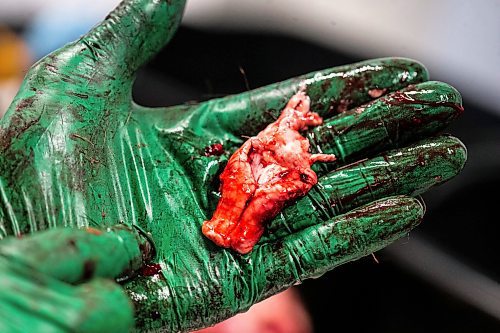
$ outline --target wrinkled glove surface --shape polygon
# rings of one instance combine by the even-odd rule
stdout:
[[[118,333],[130,331],[133,326],[133,307],[124,291],[109,279],[122,275],[127,275],[141,267],[143,263],[142,248],[149,248],[149,242],[131,229],[121,224],[104,232],[96,229],[83,229],[56,228],[19,239],[12,237],[0,242],[0,333],[51,332],[107,332]]]
[[[457,138],[435,135],[461,114],[461,97],[455,89],[444,83],[428,81],[428,73],[421,64],[407,59],[379,59],[316,72],[248,92],[197,104],[151,109],[134,104],[131,95],[135,72],[169,41],[180,21],[185,1],[175,0],[126,0],[99,25],[79,40],[60,49],[35,64],[26,77],[20,91],[0,125],[0,238],[57,227],[110,227],[118,224],[133,225],[149,234],[156,249],[155,261],[160,269],[137,276],[123,284],[135,306],[136,328],[140,330],[184,331],[213,324],[249,308],[253,304],[307,278],[318,276],[339,265],[376,251],[403,236],[421,221],[425,208],[413,197],[456,176],[466,161],[466,149]],[[276,118],[289,99],[304,84],[312,102],[311,108],[325,119],[324,124],[307,132],[313,152],[334,153],[338,160],[334,163],[315,166],[320,180],[308,195],[286,209],[270,223],[267,233],[251,253],[242,256],[214,245],[201,234],[201,224],[213,214],[218,198],[218,177],[231,153],[249,136],[255,135]],[[214,144],[222,144],[224,151],[211,152]]]

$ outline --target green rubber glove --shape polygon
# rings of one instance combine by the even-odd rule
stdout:
[[[156,251],[155,264],[124,284],[135,306],[137,330],[185,331],[210,325],[247,309],[253,304],[308,278],[318,276],[339,265],[366,255],[405,235],[422,220],[424,209],[415,196],[454,177],[465,164],[466,150],[457,138],[435,135],[461,114],[461,97],[455,89],[444,83],[427,81],[428,75],[423,65],[407,59],[378,59],[317,72],[241,94],[197,104],[154,109],[133,104],[131,93],[135,72],[169,41],[180,20],[185,1],[173,0],[126,0],[98,26],[79,40],[42,59],[29,71],[20,91],[0,125],[0,238],[28,233],[58,226],[104,228],[118,224],[133,225],[150,235]],[[337,163],[316,166],[319,182],[308,195],[283,211],[270,225],[267,233],[251,253],[242,256],[214,245],[201,234],[201,223],[211,216],[217,202],[218,176],[231,153],[248,137],[255,134],[276,118],[289,99],[304,82],[312,103],[311,109],[326,118],[324,124],[307,132],[313,150],[337,155]],[[219,156],[220,150],[209,147],[221,143],[225,152]]]
[[[138,269],[143,265],[142,250],[148,247],[148,241],[128,228],[122,226],[101,233],[95,229],[87,231],[75,229],[54,229],[21,239],[11,238],[0,243],[0,332],[8,333],[15,332],[113,332],[120,333],[130,331],[133,326],[133,306],[124,292],[116,283],[103,278],[111,278],[130,273],[130,269]]]

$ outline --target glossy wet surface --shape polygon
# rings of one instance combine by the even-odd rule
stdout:
[[[454,331],[498,332],[500,324],[493,318],[403,267],[388,255],[381,252],[376,255],[381,264],[376,264],[371,257],[338,268],[319,279],[305,282],[300,289],[312,315],[317,332],[327,332],[338,325],[332,323],[334,313],[336,323],[344,320],[359,329],[368,329],[372,332],[427,332],[431,330]],[[208,98],[246,90],[239,66],[244,67],[251,89],[313,70],[360,60],[293,39],[258,35],[203,33],[182,28],[168,48],[168,59],[177,59],[170,64],[162,60],[167,54],[161,55],[139,75],[139,80],[152,79],[156,84],[147,91],[136,90],[136,96],[151,105],[175,104],[187,100]],[[468,147],[469,160],[461,175],[444,186],[435,189],[425,195],[428,210],[424,222],[414,233],[425,237],[449,252],[453,256],[493,278],[500,277],[500,270],[496,260],[500,247],[496,237],[500,232],[496,209],[498,204],[495,196],[487,196],[488,191],[496,193],[500,185],[500,156],[497,151],[500,144],[500,121],[464,99],[465,113],[459,121],[447,130],[463,140]],[[295,56],[295,49],[307,49],[307,62],[302,54]],[[201,60],[196,49],[211,50]],[[178,89],[176,94],[161,94],[168,89]],[[285,58],[273,56],[284,52],[293,56]],[[327,308],[321,304],[327,301],[331,304]]]

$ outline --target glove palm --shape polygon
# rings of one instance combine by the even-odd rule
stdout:
[[[198,104],[152,109],[133,104],[131,93],[135,71],[170,39],[181,17],[183,1],[158,1],[134,0],[123,2],[102,24],[80,39],[43,59],[30,70],[19,93],[0,126],[2,208],[0,212],[0,236],[17,235],[58,226],[78,227],[91,226],[105,227],[120,224],[135,225],[149,234],[155,246],[160,270],[135,277],[124,285],[135,304],[138,326],[176,331],[202,327],[222,320],[287,287],[381,248],[405,234],[420,221],[424,209],[415,199],[402,195],[416,195],[457,175],[465,160],[465,149],[457,139],[449,137],[430,138],[405,148],[400,147],[437,132],[460,114],[460,95],[444,83],[428,82],[426,70],[417,63],[402,59],[380,59],[318,72],[241,94]],[[307,132],[314,150],[337,154],[338,164],[318,167],[319,183],[307,196],[288,208],[270,223],[269,231],[251,254],[242,256],[215,246],[201,235],[200,225],[212,213],[217,202],[218,177],[229,155],[249,136],[254,135],[276,117],[289,99],[303,83],[312,101],[312,109],[326,118],[323,125]],[[221,143],[225,149],[221,156],[206,154],[208,146]],[[369,159],[339,168],[362,157]]]

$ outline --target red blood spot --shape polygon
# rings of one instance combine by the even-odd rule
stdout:
[[[152,264],[145,264],[141,269],[141,275],[146,276],[152,276],[156,275],[160,273],[162,269],[160,265],[155,263],[150,263]]]
[[[89,228],[86,228],[86,231],[91,234],[97,235],[101,235],[102,233],[102,231],[91,227],[87,227]]]
[[[453,102],[443,101],[432,101],[416,99],[414,97],[407,94],[403,92],[398,91],[390,95],[391,100],[387,101],[388,103],[393,105],[404,104],[415,104],[428,105],[434,107],[449,107],[454,109],[460,113],[463,113],[464,109],[462,105]],[[407,86],[408,89],[413,86]]]
[[[209,146],[205,147],[204,154],[206,156],[219,156],[223,154],[224,153],[224,149],[222,144],[218,143],[216,143]]]
[[[92,260],[87,260],[84,262],[83,271],[83,279],[86,280],[92,278],[96,269],[96,262]]]
[[[375,89],[370,89],[368,92],[369,96],[373,98],[377,98],[383,95],[387,90],[388,89],[379,89],[373,88]]]

